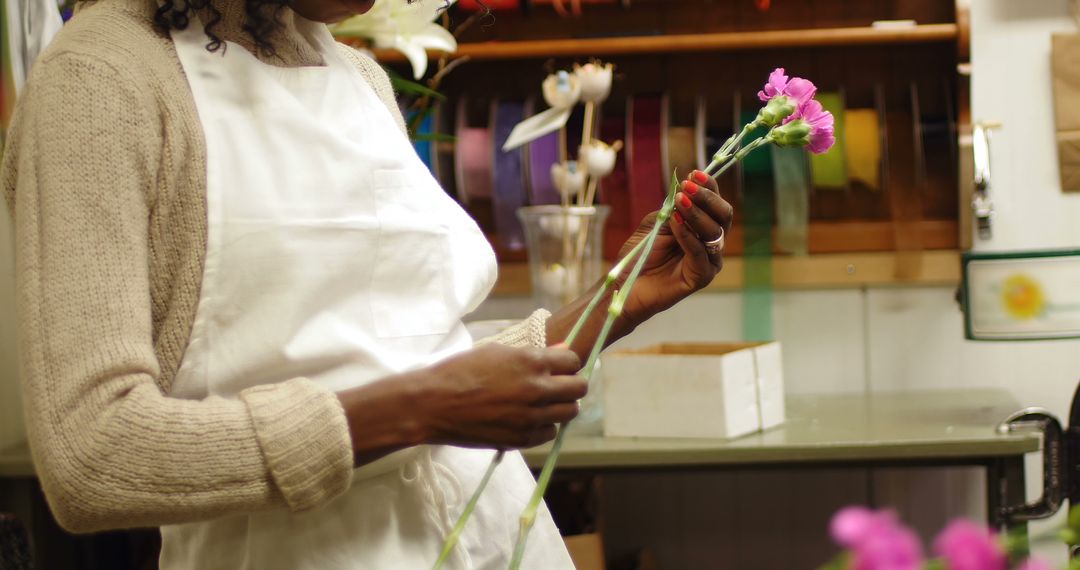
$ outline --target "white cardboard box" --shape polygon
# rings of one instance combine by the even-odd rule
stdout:
[[[679,437],[734,438],[777,425],[784,421],[784,395],[780,343],[757,343],[661,344],[635,350],[614,352],[603,357],[604,434],[608,436],[631,437]]]

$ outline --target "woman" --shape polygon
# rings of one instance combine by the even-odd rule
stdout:
[[[552,316],[542,311],[475,348],[460,320],[480,303],[495,280],[494,256],[474,223],[437,185],[409,147],[387,78],[374,62],[332,40],[323,24],[369,10],[374,0],[220,0],[156,4],[151,0],[99,0],[84,6],[36,63],[16,114],[3,164],[3,191],[15,218],[22,371],[29,439],[43,488],[60,525],[74,532],[141,526],[162,527],[162,568],[427,568],[494,449],[533,446],[553,437],[555,424],[573,418],[587,386],[576,373],[599,328],[602,310],[573,347],[546,347],[564,337],[586,303],[577,301]],[[709,178],[695,172],[680,194],[677,220],[664,230],[615,330],[614,339],[708,283],[721,267],[720,251],[706,248],[730,223],[731,211]],[[507,455],[450,563],[453,568],[505,567],[519,512],[534,482],[518,454]],[[531,542],[526,566],[545,570],[571,567],[556,530],[546,513]]]

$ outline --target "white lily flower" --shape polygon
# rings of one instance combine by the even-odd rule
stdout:
[[[411,64],[416,79],[422,78],[426,72],[428,64],[427,49],[452,53],[457,50],[457,42],[453,35],[441,25],[433,22],[447,6],[457,0],[416,0],[411,3],[401,0],[378,0],[367,13],[352,17],[332,27],[332,33],[340,36],[369,38],[375,48],[394,49],[404,54]]]

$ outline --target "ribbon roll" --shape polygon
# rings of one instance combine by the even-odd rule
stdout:
[[[606,259],[615,259],[623,243],[631,234],[640,220],[631,221],[627,166],[624,157],[624,152],[617,153],[615,168],[612,173],[600,180],[600,202],[607,205],[611,208],[605,230],[604,242],[604,254]],[[609,117],[601,121],[601,139],[605,141],[626,140],[626,126],[625,119],[621,117]]]
[[[668,163],[662,171],[669,173],[676,169],[681,178],[685,178],[692,170],[697,169],[698,156],[696,151],[695,128],[691,127],[670,127],[667,133]]]
[[[843,97],[840,93],[818,93],[816,97],[826,111],[831,112],[834,118],[835,145],[824,154],[812,154],[810,160],[812,182],[813,188],[830,189],[844,189],[847,185],[847,175],[845,129],[845,117]]]
[[[629,194],[629,214],[633,224],[639,223],[646,215],[659,208],[666,194],[667,177],[662,170],[661,157],[661,137],[663,133],[661,122],[662,105],[660,96],[641,96],[632,98],[628,101],[627,108],[629,139],[626,152],[630,167]]]
[[[493,105],[492,116],[494,139],[494,145],[486,148],[493,153],[493,202],[495,223],[497,238],[501,246],[510,250],[519,250],[525,247],[524,231],[516,211],[526,204],[526,193],[523,173],[522,150],[503,151],[502,147],[512,130],[524,117],[524,105],[519,102],[498,102]]]
[[[528,144],[528,166],[530,186],[529,191],[530,203],[534,205],[560,204],[560,195],[553,182],[551,175],[551,166],[558,162],[559,144],[559,132],[552,132]]]
[[[849,109],[844,112],[844,148],[846,152],[846,164],[848,175],[852,183],[858,183],[873,191],[878,191],[881,187],[881,145],[879,115],[876,109]]]
[[[413,145],[418,155],[427,168],[434,174],[433,161],[435,144],[430,139],[434,129],[434,121],[433,112],[429,112],[420,123],[417,128]]]
[[[467,127],[467,109],[466,98],[462,97],[458,102],[455,151],[455,178],[459,200],[464,204],[468,204],[472,198],[489,198],[492,194],[493,175],[492,170],[492,142],[490,129],[484,128]]]

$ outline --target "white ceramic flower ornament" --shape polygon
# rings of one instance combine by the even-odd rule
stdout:
[[[544,98],[550,107],[560,109],[568,108],[577,104],[582,92],[582,85],[579,77],[566,71],[559,71],[547,76],[541,85]]]
[[[613,78],[613,64],[587,63],[583,65],[575,65],[574,72],[575,76],[579,78],[581,85],[581,100],[587,103],[600,103],[607,99],[611,90]]]
[[[622,141],[609,145],[599,140],[594,140],[581,147],[579,155],[579,161],[583,166],[584,171],[590,176],[599,178],[609,175],[614,169],[618,152],[622,147]]]
[[[573,198],[585,190],[586,174],[576,161],[569,161],[565,163],[556,163],[552,165],[551,171],[552,182],[561,195],[568,199]]]
[[[410,3],[402,0],[378,0],[367,13],[352,17],[332,27],[332,32],[337,36],[369,38],[375,48],[386,48],[398,50],[405,55],[411,65],[416,79],[421,79],[426,72],[428,64],[427,49],[454,53],[457,49],[457,42],[453,35],[441,25],[433,22],[449,4],[453,4],[457,0],[416,0]]]

